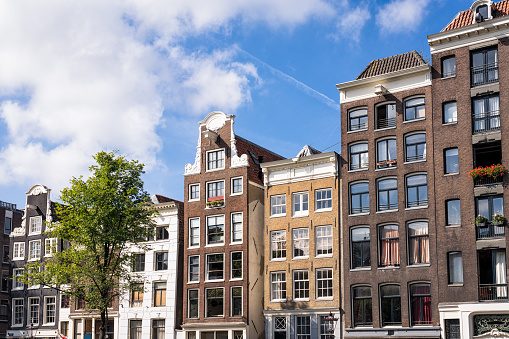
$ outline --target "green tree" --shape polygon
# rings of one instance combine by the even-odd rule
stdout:
[[[74,301],[81,299],[85,301],[87,310],[100,314],[101,321],[100,330],[100,339],[105,338],[108,315],[108,308],[114,300],[136,286],[141,281],[140,277],[131,273],[133,258],[130,248],[133,244],[139,248],[146,249],[142,243],[151,235],[154,226],[152,209],[147,207],[148,195],[144,189],[141,176],[144,172],[143,165],[134,160],[129,161],[113,153],[99,152],[94,157],[96,164],[89,168],[91,174],[88,179],[74,178],[70,181],[71,187],[62,189],[60,199],[62,203],[56,205],[56,221],[47,225],[48,229],[47,235],[62,240],[70,246],[64,250],[57,252],[48,260],[27,264],[23,278],[26,283],[43,285],[54,288],[72,297]]]

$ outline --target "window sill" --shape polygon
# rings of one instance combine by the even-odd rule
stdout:
[[[446,173],[445,172],[444,177],[455,176],[461,174],[458,172],[454,172],[452,173]]]
[[[360,267],[362,268],[358,268],[350,269],[351,272],[362,271],[370,271],[371,269],[371,267]]]
[[[357,172],[368,171],[369,167],[369,166],[362,168],[353,170],[349,169],[351,170],[348,170],[348,173],[353,173]]]
[[[313,212],[317,213],[330,212],[332,211],[332,208],[328,208],[326,209],[318,209]]]
[[[396,129],[396,126],[392,126],[390,127],[375,129],[375,132],[382,131],[390,130],[392,129]]]
[[[25,258],[13,258],[12,261],[21,261],[25,260]]]
[[[198,202],[201,200],[198,198],[196,199],[189,199],[188,202]]]
[[[425,267],[430,267],[430,263],[427,263],[423,264],[419,264],[407,265],[408,268],[417,268],[422,267],[420,268]]]
[[[294,299],[293,300],[293,301],[298,302],[308,301],[311,299],[307,298],[296,298]]]
[[[452,284],[448,284],[448,287],[462,287],[465,285],[462,283],[456,283]]]
[[[284,217],[287,215],[285,214],[278,214],[276,215],[271,215],[270,218],[273,218]]]
[[[14,324],[10,326],[13,328],[18,328],[23,327],[23,324]]]
[[[426,120],[425,116],[424,118],[420,118],[409,120],[407,120],[403,121],[404,125],[406,123],[410,123],[415,122],[422,121]]]
[[[410,161],[404,162],[404,165],[409,164],[418,163],[425,162],[428,160],[425,158],[420,160]]]
[[[199,283],[199,279],[198,281],[189,281],[188,280],[187,285],[195,284],[198,284]],[[140,305],[139,307],[141,307]]]
[[[282,262],[286,261],[286,258],[274,258],[269,260],[271,261],[269,262]]]
[[[325,258],[332,258],[333,256],[333,254],[328,254],[324,255],[316,255],[315,257],[316,259]]]
[[[224,246],[224,241],[223,243],[213,244],[208,244],[204,247],[206,248],[215,247]]]
[[[235,281],[242,281],[243,280],[242,276],[241,278],[236,278],[230,279],[230,282]]]
[[[192,245],[194,246],[189,246],[188,249],[198,249],[201,247],[198,245]]]
[[[409,207],[405,208],[405,211],[417,210],[420,209],[427,209],[428,207],[428,205],[422,205],[424,206]]]
[[[23,287],[14,287],[16,288],[12,288],[11,291],[21,291],[25,288]]]
[[[355,130],[347,131],[347,134],[350,134],[360,132],[366,131],[369,129],[367,128],[364,128]]]
[[[378,267],[378,270],[387,270],[398,269],[401,267],[399,266],[385,266],[383,267]]]
[[[453,225],[447,225],[444,227],[449,228],[456,228],[461,227],[461,224],[455,224]]]
[[[270,300],[270,302],[279,303],[285,302],[288,300],[284,299],[276,299],[274,300]]]
[[[291,259],[293,260],[305,260],[309,259],[309,256],[303,256],[301,257],[295,257]]]
[[[370,214],[370,212],[362,212],[364,213],[351,214],[347,215],[350,217],[355,216],[365,216]]]
[[[307,217],[309,216],[309,212],[308,214],[297,215],[293,215],[292,218],[300,218]]]
[[[55,326],[55,323],[45,323],[47,324],[43,324],[42,327],[48,326],[47,327],[51,326]]]
[[[440,79],[445,80],[445,79],[449,79],[456,78],[456,74],[452,75],[450,75],[445,77],[441,77]]]
[[[208,210],[217,209],[224,208],[225,206],[225,204],[218,206],[206,206],[205,209]]]
[[[240,241],[236,242],[231,242],[230,244],[231,246],[238,245],[242,245],[243,243],[243,241]]]
[[[375,169],[375,172],[379,172],[388,170],[397,169],[397,166],[390,166],[392,167],[380,168]]]
[[[40,235],[43,233],[41,232],[35,232],[27,234],[30,236],[36,235]]]
[[[238,192],[240,193],[231,193],[230,196],[239,196],[243,194],[243,192]]]
[[[225,280],[223,279],[217,279],[215,280],[206,280],[203,282],[208,283],[214,283],[221,282],[225,282]]]
[[[456,125],[459,123],[456,121],[451,122],[444,123],[441,125],[446,126]]]
[[[40,260],[40,258],[31,258],[27,260],[30,261],[30,262]]]
[[[387,210],[377,211],[376,214],[381,214],[394,212],[398,212],[400,210],[398,209],[389,209],[391,210]]]

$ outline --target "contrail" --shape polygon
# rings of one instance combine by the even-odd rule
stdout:
[[[273,67],[249,53],[240,48],[238,45],[234,45],[234,49],[246,55],[250,58],[254,60],[259,64],[270,70],[272,74],[276,75],[283,79],[292,84],[299,89],[309,95],[317,99],[328,106],[337,111],[340,111],[340,106],[336,102],[325,95],[311,88],[303,83],[292,77]]]

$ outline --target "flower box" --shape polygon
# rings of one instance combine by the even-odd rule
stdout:
[[[475,220],[475,225],[480,227],[484,227],[488,221],[488,220],[485,216],[481,215],[478,215]]]
[[[488,177],[495,178],[499,178],[503,176],[507,171],[507,170],[503,165],[499,164],[495,165],[494,165],[487,167],[479,167],[475,168],[468,172],[469,176],[473,179],[479,179]]]

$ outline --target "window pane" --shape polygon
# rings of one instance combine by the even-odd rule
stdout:
[[[409,224],[408,227],[409,265],[419,264],[426,264],[430,262],[429,249],[428,223],[423,221],[424,222],[414,222]]]
[[[460,202],[459,198],[454,200],[450,200],[446,202],[446,207],[447,225],[460,225],[461,223]]]
[[[460,252],[449,252],[448,255],[449,280],[449,284],[462,284],[463,282],[463,272],[462,257],[462,253]]]
[[[381,295],[382,326],[393,325],[401,325],[401,304],[400,287],[397,285],[386,285],[381,287],[380,291]]]
[[[446,174],[453,173],[457,173],[459,172],[459,168],[458,149],[454,148],[452,149],[445,150],[445,172]]]
[[[355,287],[352,289],[353,305],[353,318],[354,326],[372,326],[372,308],[371,287]]]
[[[457,103],[455,102],[452,102],[444,104],[444,113],[443,111],[444,117],[444,123],[448,123],[457,122]]]
[[[370,233],[369,228],[365,227],[360,228],[356,228],[352,229],[351,234],[352,240],[352,255],[352,268],[370,267]]]

